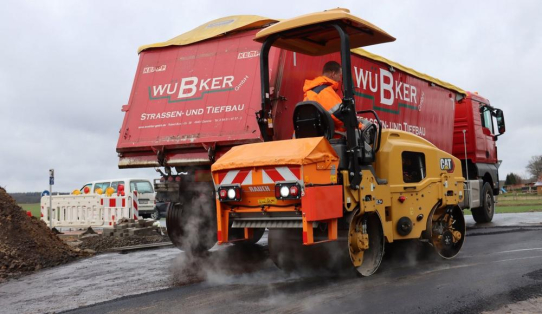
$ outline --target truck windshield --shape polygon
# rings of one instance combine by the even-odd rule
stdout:
[[[138,191],[138,193],[154,193],[153,188],[150,182],[146,181],[131,181],[130,184],[131,191]]]
[[[100,188],[100,190],[101,188],[103,193],[110,185],[110,182],[99,182],[101,183],[96,183],[94,187],[94,191],[92,192],[96,192],[96,190]]]

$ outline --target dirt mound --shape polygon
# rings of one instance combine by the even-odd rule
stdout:
[[[22,209],[18,206],[13,198],[7,194],[3,188],[0,188],[0,282],[7,277],[29,271],[34,271],[42,268],[54,266],[68,262],[76,258],[79,255],[69,247],[52,232],[47,227],[43,221],[33,217],[28,217]]]
[[[144,244],[149,244],[163,242],[169,242],[169,237],[160,235],[156,235],[148,236],[141,236],[121,237],[123,238],[115,237],[106,237],[100,236],[84,238],[81,239],[82,243],[79,249],[91,249],[98,252],[102,252],[112,248],[137,245]]]

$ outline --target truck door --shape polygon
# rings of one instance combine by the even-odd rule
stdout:
[[[485,153],[485,158],[487,163],[497,163],[496,156],[496,152],[495,133],[491,111],[487,106],[482,106],[480,109],[481,121],[484,141],[486,150]]]

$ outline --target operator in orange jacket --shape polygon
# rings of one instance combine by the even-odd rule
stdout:
[[[339,83],[342,79],[342,69],[340,64],[334,61],[329,61],[324,65],[321,76],[319,76],[312,80],[306,80],[303,88],[304,94],[304,101],[317,101],[324,109],[330,113],[335,125],[335,134],[341,136],[346,136],[346,131],[343,122],[336,118],[334,114],[339,108],[342,102],[342,100],[336,92],[339,88]]]

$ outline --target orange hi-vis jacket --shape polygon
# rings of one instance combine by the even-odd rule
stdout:
[[[336,92],[339,87],[339,83],[325,76],[319,76],[312,80],[306,80],[303,88],[304,94],[304,101],[316,101],[326,110],[330,113],[335,125],[335,132],[344,136],[346,133],[343,122],[336,118],[334,114],[339,108],[342,102],[342,100]]]

